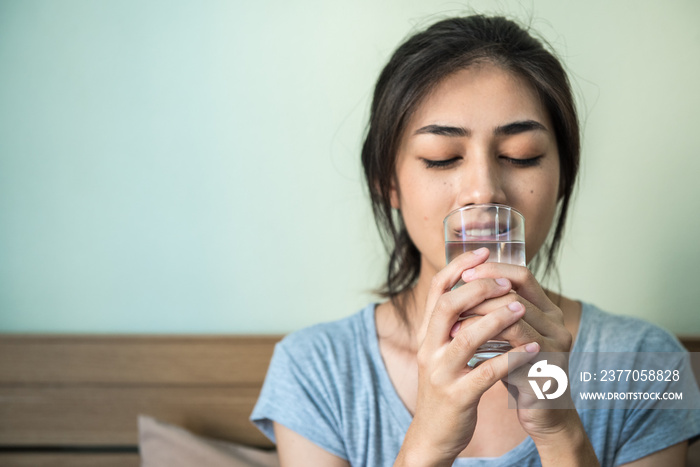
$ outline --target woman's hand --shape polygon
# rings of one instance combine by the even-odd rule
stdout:
[[[568,356],[573,340],[571,333],[565,328],[563,311],[551,301],[527,267],[498,263],[483,263],[465,271],[460,278],[467,284],[485,279],[506,278],[513,284],[511,293],[487,300],[468,311],[483,316],[488,316],[496,309],[506,306],[522,308],[524,313],[517,322],[505,329],[496,338],[506,340],[515,348],[536,341],[541,353],[548,353],[549,364],[556,364],[568,374]],[[552,464],[571,458],[589,461],[591,466],[598,462],[571,398],[569,388],[556,400],[538,400],[527,378],[530,364],[521,367],[509,376],[508,382],[517,388],[510,391],[518,400],[518,418],[522,427],[534,439],[544,465],[548,465],[547,458],[556,460]]]
[[[463,327],[452,337],[451,332],[457,325],[460,314],[490,300],[508,295],[512,287],[510,280],[499,278],[487,278],[475,279],[452,291],[464,271],[482,264],[488,258],[488,250],[481,249],[474,252],[464,254],[454,260],[434,277],[426,301],[426,318],[418,334],[421,344],[417,354],[419,383],[415,413],[397,460],[397,465],[451,465],[456,457],[469,443],[476,427],[478,402],[485,391],[508,375],[508,356],[500,356],[483,363],[473,370],[467,365],[478,347],[496,335],[503,333],[526,314],[525,307],[518,307],[514,310],[505,306],[494,309],[473,325]],[[522,364],[529,360],[537,350],[537,346],[528,346],[531,352],[527,352],[524,342],[511,359],[511,366]]]

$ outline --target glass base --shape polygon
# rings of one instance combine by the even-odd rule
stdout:
[[[501,341],[493,340],[485,343],[485,344],[478,348],[474,355],[467,364],[471,369],[475,368],[480,364],[489,359],[505,353],[512,349],[512,346],[506,341]]]

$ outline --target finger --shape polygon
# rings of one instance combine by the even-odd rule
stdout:
[[[520,321],[509,328],[496,338],[503,340],[509,340],[517,336],[515,346],[536,340],[540,342],[543,335],[548,335],[556,331],[557,325],[547,316],[528,301],[521,297],[516,292],[512,292],[502,296],[489,299],[464,312],[460,315],[460,319],[468,318],[472,319],[476,316],[484,316],[499,308],[508,307],[515,311],[517,307],[525,307],[525,313],[523,317]],[[452,334],[453,338],[456,330],[453,328]],[[468,325],[471,323],[464,323]]]
[[[422,342],[425,337],[431,316],[437,302],[442,295],[449,291],[459,282],[462,272],[467,269],[472,268],[484,262],[488,259],[489,251],[487,248],[481,248],[470,252],[466,252],[460,255],[452,261],[444,268],[433,277],[426,301],[424,317],[417,334],[418,342]]]
[[[500,296],[491,298],[480,303],[460,314],[459,319],[476,316],[474,315],[484,316],[495,310],[502,308],[517,300],[517,298],[514,293],[510,293]]]
[[[512,324],[496,335],[492,336],[490,340],[495,340],[508,341],[513,348],[531,342],[537,342],[541,347],[546,340],[546,338],[526,321],[527,310],[521,319]],[[472,326],[484,317],[480,315],[473,315],[460,321],[453,326],[450,332],[451,337],[455,337],[462,327]],[[524,308],[520,302],[513,301],[505,306],[514,312]]]
[[[523,304],[526,308],[526,312],[518,326],[508,330],[509,334],[508,340],[513,340],[515,345],[536,340],[547,351],[569,351],[574,338],[564,324],[564,316],[562,311],[556,307],[552,310],[546,313],[537,306],[515,293],[511,295],[517,296],[517,301]]]
[[[539,350],[537,343],[529,343],[525,345],[519,346],[504,354],[490,359],[484,362],[465,375],[465,379],[470,387],[479,394],[482,394],[500,380],[507,378],[509,372],[526,364],[538,354]]]
[[[467,270],[462,274],[461,279],[466,282],[486,277],[495,278],[505,277],[511,281],[513,285],[513,289],[521,296],[530,302],[534,304],[545,313],[558,308],[554,305],[528,268],[521,266],[504,263],[496,263],[490,262],[481,264]]]
[[[493,338],[495,340],[504,340],[509,342],[513,348],[522,345],[532,342],[537,342],[542,347],[545,337],[525,321],[525,316],[512,325],[507,328],[501,333]],[[517,302],[510,306],[517,304],[523,306]]]
[[[506,330],[504,338],[515,345],[513,346],[532,341],[537,341],[544,350],[549,352],[556,351],[569,351],[573,337],[564,324],[563,315],[546,314],[530,303],[525,302],[526,312],[522,320],[510,329]],[[525,299],[520,299],[521,303]]]
[[[497,310],[480,319],[476,322],[468,326],[463,326],[450,343],[447,351],[444,356],[445,360],[444,365],[447,370],[456,372],[463,371],[479,347],[487,341],[492,339],[519,320],[524,315],[524,308],[522,307],[515,311],[505,307]]]
[[[485,262],[488,258],[489,252],[488,248],[482,248],[461,254],[435,275],[432,280],[426,302],[426,309],[432,310],[439,297],[444,293],[450,290],[458,283],[463,272]]]
[[[511,286],[508,280],[483,279],[478,281],[474,281],[459,288],[443,294],[438,300],[433,309],[425,334],[423,344],[431,348],[436,348],[450,342],[450,332],[461,313],[477,305],[487,299],[507,294]]]

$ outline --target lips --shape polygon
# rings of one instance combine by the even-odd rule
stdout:
[[[522,236],[523,222],[522,215],[508,206],[484,204],[466,206],[449,213],[443,222],[445,229],[445,241],[476,242],[510,241],[512,237]],[[500,209],[504,211],[502,216]]]
[[[477,239],[482,238],[487,238],[494,239],[494,237],[498,237],[508,235],[509,231],[508,226],[499,226],[498,232],[495,232],[494,225],[488,226],[470,226],[462,231],[463,230],[456,230],[454,234],[458,237],[467,238],[473,238]]]
[[[464,233],[465,236],[472,237],[486,237],[491,235],[491,229],[473,229],[469,230],[466,230]]]

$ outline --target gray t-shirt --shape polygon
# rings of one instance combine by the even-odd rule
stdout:
[[[354,466],[391,466],[399,451],[412,417],[393,387],[380,354],[374,317],[375,305],[371,304],[351,317],[328,323],[320,324],[291,334],[277,345],[258,401],[251,416],[258,428],[274,442],[272,420],[280,423]],[[632,461],[700,434],[700,410],[603,410],[579,410],[583,424],[602,466],[612,466]],[[683,350],[679,342],[667,331],[638,319],[613,315],[584,303],[578,335],[572,352],[673,352]],[[499,458],[457,458],[453,466],[541,466],[534,442],[529,438]],[[693,394],[684,394],[685,398],[700,398],[695,385]],[[570,363],[570,374],[575,374],[576,369],[573,356]],[[571,392],[576,390],[576,382],[571,380]]]

